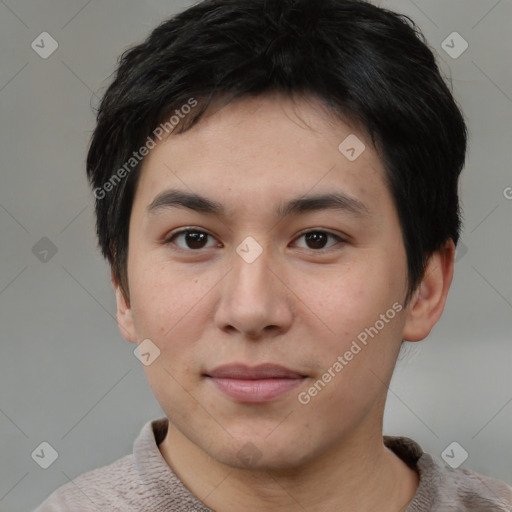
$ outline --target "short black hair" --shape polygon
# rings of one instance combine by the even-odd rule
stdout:
[[[101,100],[87,158],[87,174],[96,198],[96,229],[102,254],[107,258],[125,296],[129,297],[126,265],[130,214],[142,159],[137,151],[156,134],[159,126],[180,114],[176,132],[180,133],[192,127],[215,101],[278,93],[293,97],[299,95],[317,98],[339,118],[361,126],[379,152],[400,222],[408,265],[408,301],[422,279],[429,257],[450,238],[457,244],[462,223],[458,195],[458,179],[466,157],[467,130],[462,113],[440,73],[434,55],[421,31],[410,18],[361,0],[204,0],[165,21],[153,30],[145,41],[125,51],[120,57],[114,79]],[[194,101],[197,108],[185,110]]]

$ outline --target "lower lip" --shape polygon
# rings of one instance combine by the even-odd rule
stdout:
[[[240,402],[268,402],[280,396],[301,384],[305,378],[278,378],[249,380],[208,377],[223,393]]]

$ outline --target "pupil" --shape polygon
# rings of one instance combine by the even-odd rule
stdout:
[[[199,249],[202,247],[202,243],[206,238],[206,233],[192,232],[188,232],[186,236],[187,243],[190,247],[195,249]]]
[[[311,233],[306,234],[306,237],[307,243],[313,242],[314,247],[312,248],[318,248],[322,249],[325,244],[326,233],[317,232],[313,232]],[[322,240],[319,239],[322,238]]]

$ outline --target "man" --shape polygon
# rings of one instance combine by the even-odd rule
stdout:
[[[423,340],[441,316],[451,282],[460,224],[457,184],[465,159],[467,135],[464,119],[416,26],[406,18],[359,0],[207,0],[196,5],[158,26],[144,43],[124,52],[115,79],[102,101],[87,160],[87,171],[96,201],[97,229],[101,250],[111,265],[119,328],[126,339],[136,345],[150,385],[167,417],[147,423],[135,443],[133,454],[77,478],[51,495],[38,511],[84,510],[207,511],[407,511],[512,510],[512,489],[504,483],[466,470],[449,470],[408,438],[382,437],[382,422],[387,390],[402,342]]]

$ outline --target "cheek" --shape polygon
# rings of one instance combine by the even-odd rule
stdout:
[[[201,311],[202,300],[207,292],[214,284],[207,280],[197,278],[197,273],[193,275],[170,268],[169,263],[149,263],[139,266],[137,272],[133,274],[132,281],[130,287],[135,326],[138,335],[152,339],[162,348],[168,349],[170,345],[187,345],[189,340],[194,338],[194,330],[201,324],[196,320]]]
[[[299,314],[316,322],[317,326],[326,334],[325,340],[334,340],[327,345],[329,349],[341,349],[366,328],[374,324],[400,297],[396,283],[390,286],[390,282],[382,263],[374,264],[365,264],[361,261],[359,265],[338,268],[332,272],[315,278],[310,277],[295,280],[296,284],[294,291],[298,298]]]

